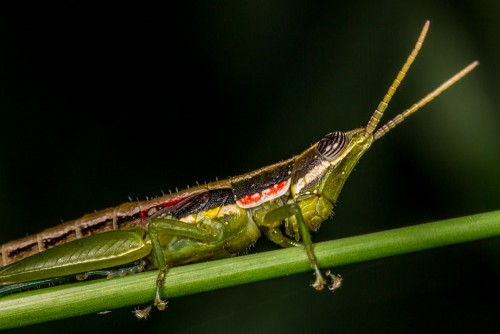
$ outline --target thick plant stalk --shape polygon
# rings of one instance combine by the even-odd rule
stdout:
[[[147,304],[153,299],[157,272],[153,271],[108,280],[103,279],[42,289],[11,295],[0,299],[0,329],[6,329],[120,308]],[[500,211],[490,212],[358,236],[315,244],[315,251],[322,268],[336,268],[345,264],[350,264],[476,240],[500,236]],[[307,255],[302,248],[292,248],[247,255],[228,259],[175,267],[169,271],[165,282],[164,297],[171,298],[279,277],[310,271]]]

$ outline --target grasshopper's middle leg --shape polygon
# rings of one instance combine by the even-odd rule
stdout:
[[[168,302],[162,299],[160,292],[163,286],[168,266],[159,238],[159,234],[167,234],[182,237],[192,238],[204,242],[208,242],[216,240],[220,238],[222,231],[214,227],[214,224],[200,224],[203,228],[196,225],[187,224],[174,218],[165,218],[151,218],[148,224],[148,231],[152,244],[154,257],[156,261],[159,272],[156,283],[156,287],[155,298],[153,304],[143,310],[136,310],[135,313],[138,318],[146,318],[152,306],[156,306],[160,310],[164,310]]]

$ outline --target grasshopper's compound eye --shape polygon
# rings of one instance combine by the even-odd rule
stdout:
[[[346,143],[346,137],[344,133],[339,131],[335,131],[328,134],[323,137],[319,142],[317,146],[318,152],[327,159],[330,160],[342,151]]]

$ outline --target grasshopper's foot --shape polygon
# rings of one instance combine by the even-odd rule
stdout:
[[[325,284],[325,280],[323,276],[319,270],[314,274],[316,275],[316,279],[311,285],[316,291],[320,291],[323,290]]]
[[[332,274],[330,270],[325,271],[325,275],[330,277],[332,280],[332,281],[331,285],[328,286],[329,290],[333,292],[339,288],[341,287],[343,279],[341,275],[337,274],[338,275]]]
[[[146,320],[149,316],[150,310],[151,312],[152,305],[149,305],[148,307],[141,309],[138,308],[133,310],[132,312],[138,320]]]
[[[166,309],[168,304],[168,300],[156,299],[155,300],[154,305],[156,306],[158,310],[162,311]]]
[[[158,310],[162,311],[166,309],[168,304],[167,300],[156,299],[155,297],[155,301],[148,306],[142,309],[138,308],[134,309],[132,312],[137,319],[141,320],[145,320],[148,318],[151,311],[155,305]]]
[[[341,275],[337,275],[333,274],[330,270],[325,271],[325,276],[330,277],[332,281],[332,282],[329,286],[328,284],[328,289],[333,292],[339,288],[341,287],[343,279]],[[316,278],[315,282],[310,285],[316,290],[319,291],[323,290],[324,286],[327,282],[319,270],[315,273],[316,274]]]

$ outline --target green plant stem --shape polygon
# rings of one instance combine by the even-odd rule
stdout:
[[[103,279],[53,287],[25,292],[3,297],[0,301],[0,329],[12,328],[103,311],[146,304],[153,301],[157,271],[152,271],[109,280]],[[322,268],[328,268],[449,245],[492,237],[500,235],[500,211],[485,213],[374,233],[315,244],[315,252]],[[171,298],[305,272],[311,270],[304,250],[300,248],[290,248],[242,256],[234,258],[174,267],[168,272],[163,293],[165,297]]]

